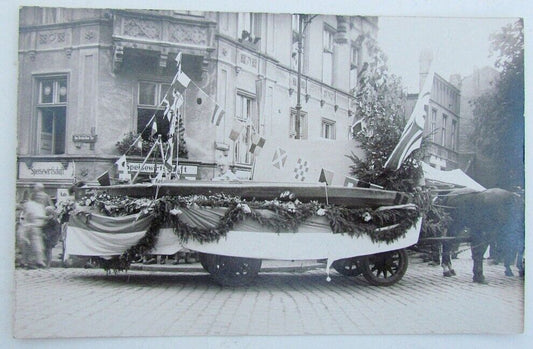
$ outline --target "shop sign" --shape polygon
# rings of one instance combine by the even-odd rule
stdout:
[[[141,169],[142,163],[138,162],[127,162],[128,170],[131,174],[136,174],[141,167],[140,174],[153,174],[154,172],[158,172],[163,170],[163,164],[159,163],[156,165],[152,163],[148,163],[144,164]],[[192,180],[197,180],[198,167],[196,166],[182,165],[178,165],[178,172],[183,179]],[[176,170],[176,165],[173,166],[172,172]],[[153,170],[156,169],[156,171]]]
[[[30,164],[21,161],[19,164],[18,178],[28,180],[73,180],[75,177],[75,166],[74,162],[67,163],[63,164],[62,162],[33,162]]]
[[[93,143],[97,141],[97,135],[85,134],[76,134],[78,135],[73,135],[73,142],[88,143]]]

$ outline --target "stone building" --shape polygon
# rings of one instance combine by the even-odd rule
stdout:
[[[434,73],[433,82],[428,109],[426,111],[426,121],[423,135],[428,141],[427,155],[424,161],[436,168],[440,170],[451,170],[460,168],[459,147],[459,133],[461,109],[461,92],[459,88],[436,73]],[[429,73],[429,67],[432,60],[432,56],[430,52],[422,52],[420,59],[420,89]],[[409,94],[407,99],[406,112],[407,118],[411,114],[419,94]]]
[[[341,184],[351,165],[345,155],[357,151],[348,131],[354,120],[352,91],[356,88],[357,72],[366,56],[362,34],[376,38],[378,27],[376,17],[306,16],[302,56],[300,129],[296,130],[296,109],[298,77],[297,43],[299,17],[287,14],[194,12],[163,10],[122,10],[24,7],[20,9],[17,177],[17,194],[36,181],[43,182],[55,197],[56,188],[66,188],[76,181],[96,182],[96,178],[111,167],[121,154],[115,145],[129,133],[142,132],[152,114],[162,112],[159,103],[177,71],[175,57],[182,52],[181,68],[192,80],[184,95],[185,101],[181,109],[188,158],[179,158],[179,172],[188,179],[209,179],[214,176],[217,163],[229,163],[241,179],[316,182],[322,167],[335,173],[334,183]],[[222,107],[225,114],[218,127],[210,122],[215,104]],[[267,139],[261,153],[248,151],[257,136]],[[306,177],[294,178],[295,166],[307,165]],[[143,157],[127,155],[129,166],[139,167]],[[229,138],[234,129],[240,130],[237,137]],[[283,161],[276,164],[276,153]]]

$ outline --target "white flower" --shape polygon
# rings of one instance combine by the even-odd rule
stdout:
[[[370,222],[368,221],[372,220],[372,217],[370,213],[369,212],[365,212],[362,216],[363,221],[366,222]]]
[[[324,216],[326,214],[326,210],[323,208],[321,208],[317,210],[316,214],[319,216]]]
[[[286,206],[288,211],[292,213],[294,213],[296,211],[296,207],[293,202],[288,202]]]
[[[89,206],[91,204],[91,200],[90,199],[86,199],[85,202],[85,206]]]
[[[180,209],[176,208],[173,209],[169,211],[170,214],[175,216],[178,215],[182,214],[183,213]]]
[[[241,203],[240,203],[236,206],[238,207],[246,214],[247,214],[251,213],[251,209],[250,208],[247,204]]]

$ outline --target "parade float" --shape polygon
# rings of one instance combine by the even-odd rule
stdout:
[[[85,193],[78,196],[76,202],[63,203],[60,211],[68,225],[65,242],[65,257],[70,255],[96,257],[103,269],[118,271],[127,270],[132,262],[143,255],[172,255],[183,249],[199,252],[201,265],[219,284],[232,286],[249,284],[257,276],[263,259],[276,260],[326,260],[327,280],[331,266],[341,274],[347,276],[363,275],[370,284],[389,286],[400,280],[406,271],[408,260],[405,248],[417,243],[421,225],[419,210],[407,194],[383,189],[375,186],[354,181],[348,186],[333,186],[323,172],[318,183],[272,183],[252,181],[194,181],[180,180],[177,171],[177,158],[174,143],[176,126],[179,121],[178,107],[183,103],[182,91],[191,81],[181,70],[178,56],[178,71],[161,104],[165,111],[161,125],[155,114],[146,126],[152,130],[150,137],[155,140],[141,168],[156,148],[160,156],[158,169],[147,182],[139,182],[139,172],[132,174],[124,170],[125,154],[117,162],[118,180],[112,183],[107,172],[99,178],[100,186],[87,186],[79,189]],[[216,126],[225,112],[216,104],[210,121]],[[260,147],[265,143],[259,136],[253,147]]]

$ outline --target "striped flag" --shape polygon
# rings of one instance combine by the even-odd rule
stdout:
[[[398,170],[407,157],[415,150],[420,148],[424,129],[426,116],[425,105],[429,105],[429,101],[434,78],[434,73],[430,68],[430,73],[427,75],[426,80],[420,93],[412,113],[405,127],[401,137],[398,143],[389,157],[384,166],[386,168]]]
[[[220,123],[225,113],[223,109],[217,104],[216,103],[211,119],[211,123],[217,126],[219,126]]]
[[[88,216],[83,212],[71,215],[68,224],[65,245],[65,254],[70,255],[93,256],[111,256],[120,255],[130,247],[135,245],[146,233],[154,216],[148,215],[144,216],[132,215],[117,217],[110,217],[92,213]]]

